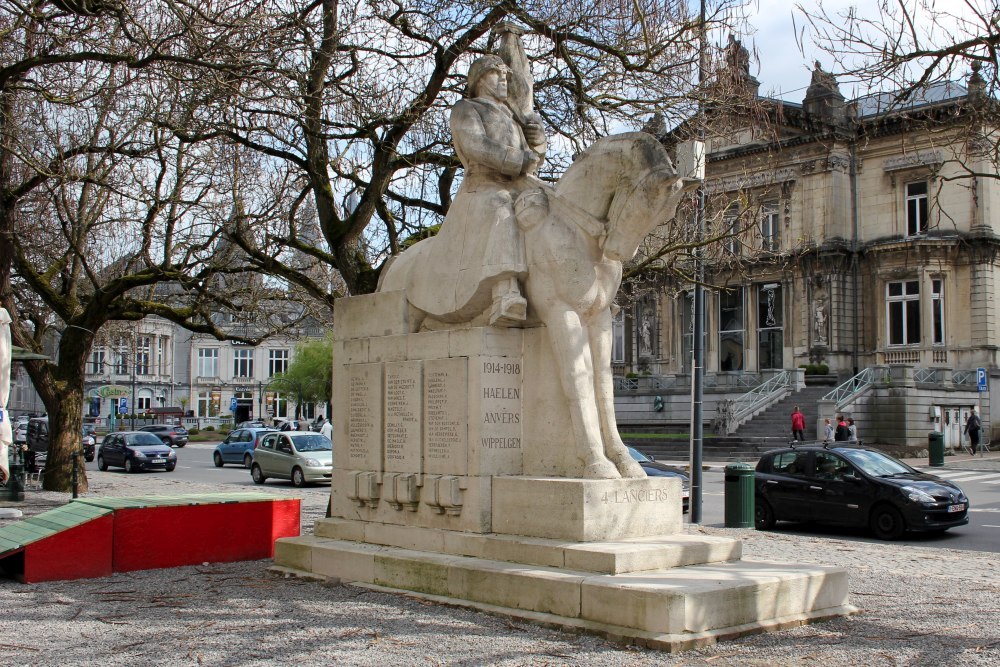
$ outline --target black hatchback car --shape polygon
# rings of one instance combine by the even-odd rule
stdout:
[[[858,447],[797,446],[769,451],[762,456],[756,467],[755,496],[756,527],[760,530],[772,529],[777,521],[797,521],[870,528],[878,539],[897,539],[906,531],[942,531],[968,523],[969,500],[963,491],[952,482],[917,470],[894,458],[876,450]]]
[[[110,433],[104,438],[97,454],[98,469],[105,472],[109,466],[122,467],[129,473],[138,472],[142,470],[164,470],[168,472],[175,470],[177,459],[176,453],[152,433],[139,431]]]

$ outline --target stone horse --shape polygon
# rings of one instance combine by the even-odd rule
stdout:
[[[622,263],[634,256],[643,238],[658,224],[672,219],[686,186],[676,173],[664,147],[651,135],[637,132],[601,138],[579,156],[554,187],[539,180],[536,188],[525,190],[514,204],[518,225],[524,234],[528,271],[523,287],[530,307],[549,330],[564,394],[568,403],[577,454],[584,464],[584,477],[598,479],[646,476],[641,467],[630,457],[618,433],[615,415],[611,366],[612,338],[612,305],[622,279]],[[384,272],[380,291],[406,289],[410,270],[419,264],[434,238],[424,240],[398,257]]]

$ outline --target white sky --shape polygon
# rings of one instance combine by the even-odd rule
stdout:
[[[761,95],[773,95],[786,101],[801,102],[810,81],[810,74],[817,58],[827,72],[832,68],[832,60],[813,46],[807,29],[803,36],[802,46],[806,53],[801,53],[795,37],[795,29],[803,30],[809,26],[798,13],[793,24],[793,3],[789,0],[757,0],[758,12],[749,18],[756,33],[743,38],[744,44],[751,52],[751,71],[761,83],[760,90]],[[848,0],[823,0],[823,4],[832,16],[836,10],[859,4],[874,11],[873,3]],[[851,85],[841,85],[841,91],[848,99],[867,92],[852,89]],[[812,8],[817,4],[814,0],[799,0],[805,8]]]

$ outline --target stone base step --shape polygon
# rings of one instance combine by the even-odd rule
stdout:
[[[739,560],[742,555],[742,543],[736,539],[717,536],[674,534],[656,537],[631,538],[596,542],[581,542],[496,534],[481,534],[355,521],[333,518],[317,520],[314,531],[316,537],[460,556],[605,574],[618,574]]]
[[[734,561],[608,574],[562,567],[527,564],[309,536],[281,539],[275,545],[275,563],[286,572],[298,572],[436,597],[453,605],[484,605],[500,613],[584,629],[627,643],[637,642],[669,650],[680,650],[721,639],[850,613],[847,572],[840,568],[759,562]],[[600,543],[586,543],[586,547],[605,553],[615,552],[620,542],[601,548]]]

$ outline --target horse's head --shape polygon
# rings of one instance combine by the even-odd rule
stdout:
[[[624,263],[634,257],[643,238],[657,225],[673,218],[677,207],[689,185],[677,175],[670,163],[663,167],[651,170],[641,175],[632,187],[622,187],[616,195],[609,211],[607,237],[603,245],[604,254],[607,258]]]
[[[606,221],[606,239],[602,245],[606,258],[625,262],[633,257],[642,239],[657,224],[672,218],[686,186],[678,176],[665,149],[656,138],[646,133],[634,132],[601,138],[578,157],[559,182],[557,192],[596,219]]]

